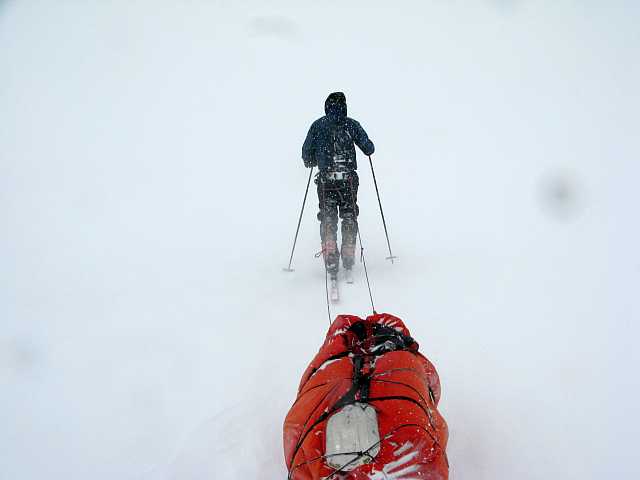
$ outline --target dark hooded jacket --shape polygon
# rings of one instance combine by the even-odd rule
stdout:
[[[357,121],[347,116],[347,107],[345,95],[339,91],[329,95],[325,102],[325,111],[326,115],[315,121],[310,128],[302,148],[302,156],[305,166],[318,166],[321,171],[331,170],[335,163],[340,162],[350,170],[355,170],[357,166],[354,144],[358,146],[365,155],[370,155],[374,153],[374,145],[367,135],[365,131]]]

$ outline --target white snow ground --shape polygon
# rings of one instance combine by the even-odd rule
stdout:
[[[0,480],[71,479],[284,479],[280,428],[303,369],[319,347],[328,323],[325,307],[313,195],[306,211],[292,275],[281,272],[287,261],[307,174],[299,158],[300,144],[329,91],[345,90],[351,115],[361,121],[376,144],[375,163],[397,263],[390,266],[368,166],[361,157],[361,225],[377,308],[403,317],[443,377],[442,411],[449,422],[452,480],[639,478],[637,459],[639,234],[639,6],[634,1],[385,1],[135,1],[2,1],[0,8]],[[343,303],[333,311],[366,315],[369,308],[360,266],[356,285],[343,287]]]

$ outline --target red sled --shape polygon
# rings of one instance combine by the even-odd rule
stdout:
[[[449,428],[437,409],[441,391],[438,374],[431,362],[418,352],[418,345],[400,318],[387,314],[375,314],[364,319],[350,315],[339,315],[331,325],[324,343],[302,377],[296,400],[287,415],[284,425],[284,450],[289,480],[447,480],[449,468],[446,452]]]

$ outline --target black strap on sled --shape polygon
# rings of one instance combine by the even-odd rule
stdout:
[[[368,326],[366,322],[358,321],[350,326],[349,330],[354,333],[361,343],[369,339],[374,339],[373,345],[368,345],[370,352],[355,354],[348,351],[344,354],[352,354],[353,370],[353,379],[351,388],[327,411],[323,412],[317,420],[305,430],[299,439],[294,450],[289,468],[288,480],[292,478],[293,473],[302,466],[318,461],[324,461],[328,456],[324,455],[313,458],[294,465],[295,459],[306,438],[316,427],[345,406],[359,402],[367,403],[382,402],[390,400],[401,400],[413,403],[423,410],[428,419],[431,429],[436,430],[431,410],[428,406],[429,402],[411,386],[405,383],[373,378],[373,372],[364,373],[365,362],[371,359],[392,351],[402,350],[409,351],[416,343],[412,337],[405,335],[393,328],[385,325],[375,324],[370,327],[373,331],[367,332]],[[417,401],[410,397],[400,396],[370,397],[370,386],[372,381],[383,383],[392,383],[405,386],[417,393],[421,401]],[[337,475],[344,472],[352,464],[364,456],[371,456],[369,452],[399,429],[411,426],[425,431],[433,441],[436,446],[440,447],[435,434],[422,426],[417,424],[404,424],[395,428],[378,442],[362,452],[352,452],[356,457],[332,472],[325,480],[335,480]],[[310,418],[327,396],[334,390],[330,390],[318,403],[312,411]],[[435,404],[432,390],[429,394],[431,401]],[[413,371],[418,374],[414,369],[401,369]]]

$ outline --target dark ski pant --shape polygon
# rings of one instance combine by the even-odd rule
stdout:
[[[319,212],[317,217],[320,222],[320,233],[322,245],[322,251],[327,271],[333,276],[338,273],[340,256],[342,260],[344,268],[349,269],[354,265],[356,236],[358,229],[357,217],[359,213],[359,208],[357,204],[357,193],[359,182],[358,175],[354,171],[349,177],[343,180],[327,180],[321,174],[316,178],[317,190],[319,202]],[[342,244],[338,253],[337,242],[338,218],[342,219],[341,226]]]

